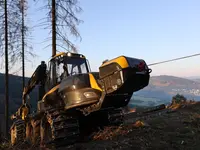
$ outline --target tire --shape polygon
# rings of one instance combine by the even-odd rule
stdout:
[[[19,145],[23,144],[25,140],[26,134],[25,122],[21,119],[17,119],[13,124],[11,128],[11,144],[12,146]]]
[[[59,111],[56,112],[58,113],[52,112],[54,113],[47,113],[47,115],[42,119],[40,129],[41,141],[41,145],[45,146],[46,147],[50,147],[52,146],[57,148],[65,145],[69,145],[75,143],[79,138],[80,137],[79,126],[78,120],[76,118],[70,117],[63,113]]]
[[[39,144],[40,140],[40,120],[33,120],[29,121],[26,125],[26,139],[31,145],[35,145]]]

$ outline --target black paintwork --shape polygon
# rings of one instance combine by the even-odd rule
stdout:
[[[81,105],[87,105],[94,102],[98,102],[99,98],[100,98],[101,92],[97,90],[91,88],[89,76],[89,74],[78,74],[76,75],[70,76],[65,79],[62,80],[60,84],[60,88],[58,90],[59,95],[60,95],[63,100],[65,104],[65,107],[76,106],[74,107]],[[86,92],[93,92],[95,96],[88,98],[83,94]]]
[[[98,102],[101,95],[101,92],[97,90],[90,88],[84,88],[80,89],[73,91],[68,92],[68,91],[63,92],[62,97],[65,104],[66,110],[69,107],[81,107],[95,103],[97,103]],[[89,96],[94,95],[91,97],[87,97],[83,94],[85,93],[87,92]],[[91,93],[93,94],[90,94]]]
[[[78,74],[76,75],[70,76],[62,80],[60,84],[60,88],[59,88],[58,92],[66,91],[67,92],[73,91],[79,89],[86,88],[90,87],[90,83],[89,74]]]
[[[110,73],[106,76],[105,74],[100,77],[102,77],[101,79],[104,84],[105,89],[107,94],[104,101],[102,106],[103,108],[115,106],[113,107],[121,107],[125,106],[129,103],[130,99],[132,96],[133,92],[139,91],[140,90],[147,86],[148,86],[150,77],[150,70],[146,64],[144,60],[126,57],[127,60],[129,64],[128,68],[118,70],[116,69],[118,65],[116,63],[112,63],[113,69],[112,71],[110,65],[108,65],[108,70],[105,65],[103,72],[107,69]],[[118,85],[117,89],[113,89],[112,87],[117,84],[117,79],[120,79],[120,71],[122,71],[124,84]]]

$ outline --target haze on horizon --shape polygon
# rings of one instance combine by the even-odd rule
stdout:
[[[99,1],[95,0],[91,1],[83,0],[79,2],[83,10],[82,14],[78,17],[85,22],[79,26],[79,30],[82,37],[82,42],[74,40],[74,41],[79,49],[79,52],[85,55],[89,61],[92,70],[96,72],[104,59],[111,59],[120,55],[144,59],[148,64],[161,61],[189,55],[195,54],[200,52],[200,8],[200,1],[196,0],[179,0],[175,1],[171,0],[165,1],[156,0],[150,1],[137,1],[127,0],[126,2],[110,0],[110,1],[103,0]],[[200,76],[200,56],[191,58],[149,67],[153,70],[152,75],[170,75],[183,77],[194,76]],[[48,61],[51,56],[51,47],[44,49],[49,43],[43,43],[49,33],[42,28],[36,27],[32,32],[33,39],[32,41],[34,50],[39,57],[32,59],[32,63],[26,63],[26,76],[30,77],[42,60]],[[31,0],[29,3],[30,8],[28,13],[31,26],[35,26],[42,17],[43,19],[42,12],[36,11],[40,4],[36,6]],[[0,71],[0,72],[4,73],[4,67]]]

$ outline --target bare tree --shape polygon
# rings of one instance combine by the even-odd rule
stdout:
[[[83,21],[76,17],[76,13],[80,13],[82,11],[81,7],[78,6],[78,1],[76,0],[50,0],[45,2],[47,3],[41,8],[43,9],[47,9],[47,14],[45,19],[47,19],[47,20],[41,23],[40,26],[44,25],[46,29],[50,29],[48,28],[50,27],[51,38],[47,38],[52,40],[52,56],[56,55],[57,47],[57,45],[61,49],[67,50],[68,51],[77,52],[77,49],[73,43],[69,40],[69,36],[71,35],[76,37],[77,38],[81,38],[81,37],[77,29],[77,25],[78,25]],[[54,67],[53,69],[53,73],[55,76],[56,72],[56,70]]]
[[[25,18],[24,14],[26,1],[24,0],[22,0],[20,1],[21,7],[20,6],[21,10],[20,8],[21,12],[22,23],[21,27],[22,41],[22,70],[23,84],[23,89],[25,85],[25,70],[24,55],[24,16]]]
[[[28,47],[28,41],[22,42],[21,39],[25,37],[28,33],[28,27],[22,25],[21,12],[21,4],[19,0],[0,0],[0,17],[5,19],[0,19],[0,55],[2,62],[1,62],[4,68],[5,66],[5,115],[6,119],[5,123],[6,129],[6,135],[8,131],[8,121],[9,109],[8,105],[9,97],[9,86],[8,88],[9,82],[9,77],[8,77],[10,69],[16,68],[15,64],[19,64],[17,62],[21,61],[28,57],[28,55],[35,56],[32,52],[32,50],[27,48],[25,58],[22,54],[22,43],[24,44],[23,45]],[[3,60],[3,56],[5,56],[5,60]],[[21,67],[17,70],[21,70],[22,67]],[[24,36],[22,38],[22,32]]]
[[[5,27],[5,41],[4,39],[5,43],[5,119],[6,117],[5,121],[5,125],[6,129],[5,128],[6,136],[7,138],[8,136],[8,115],[9,109],[8,105],[9,97],[8,84],[9,86],[8,75],[8,27],[7,29],[8,25],[7,9],[7,0],[5,0],[4,3],[4,11],[5,25],[4,23]]]
[[[0,29],[1,29],[0,35],[1,37],[0,36],[1,42],[0,44],[1,48],[1,55],[5,54],[5,134],[7,138],[8,136],[8,114],[9,110],[8,112],[9,107],[8,106],[9,96],[8,85],[9,83],[8,78],[9,80],[8,75],[8,17],[7,4],[7,0],[3,0],[5,1],[0,1],[0,8],[1,18],[5,18],[0,20],[2,20],[1,25],[2,25]],[[3,43],[4,42],[6,43]]]
[[[19,7],[18,7],[21,13],[21,40],[22,46],[21,44],[22,52],[22,57],[21,55],[22,61],[22,69],[23,85],[23,89],[25,85],[25,45],[27,48],[27,41],[25,41],[26,39],[24,38],[28,36],[26,34],[29,30],[28,31],[27,26],[25,26],[25,22],[26,12],[28,7],[26,6],[28,5],[27,0],[19,0]],[[27,53],[30,54],[30,51]],[[30,47],[29,47],[29,48],[33,49]]]
[[[34,52],[33,51],[31,44],[31,34],[30,29],[28,26],[24,26],[23,24],[22,17],[22,10],[21,1],[19,0],[7,0],[7,7],[8,13],[7,11],[8,21],[7,27],[8,29],[8,47],[9,51],[8,54],[9,68],[10,72],[12,69],[16,73],[23,69],[23,65],[19,67],[19,63],[22,62],[23,58],[26,61],[30,61],[30,57],[34,57],[36,56]],[[4,22],[0,19],[1,22],[3,23],[0,22],[0,37],[2,42],[4,41],[4,36],[5,34],[4,29],[4,25],[3,27]],[[3,50],[5,48],[5,44],[3,43],[0,43],[0,49],[1,59],[5,54]],[[23,8],[26,10],[27,9],[26,5],[27,5],[26,1],[25,0]],[[4,8],[3,4],[2,6],[1,4],[0,8]],[[26,48],[23,53],[23,47]],[[2,61],[1,63],[3,63],[2,66],[3,67],[4,67],[4,63]],[[24,15],[26,15],[25,12]],[[23,38],[24,40],[21,39]],[[24,53],[25,55],[22,54]]]
[[[5,31],[4,29],[5,27],[4,22],[5,24],[5,19],[0,19],[0,56],[3,57],[4,51],[4,46],[3,48],[4,42],[4,37],[5,39],[4,35]],[[4,1],[2,0],[0,0],[0,18],[5,18],[4,11],[5,13],[4,6]]]
[[[77,48],[69,39],[70,36],[75,36],[75,38],[81,38],[80,34],[77,28],[78,25],[83,21],[79,19],[76,15],[82,11],[81,7],[77,5],[79,4],[78,0],[50,0],[45,2],[44,6],[40,9],[46,9],[47,13],[46,17],[41,20],[43,20],[39,25],[39,26],[43,26],[50,31],[52,37],[47,39],[52,39],[52,55],[56,55],[57,46],[60,49],[75,52],[77,52]]]

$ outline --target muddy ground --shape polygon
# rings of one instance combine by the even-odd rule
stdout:
[[[121,149],[144,150],[161,150],[159,149],[166,150],[200,150],[200,103],[190,104],[183,104],[178,108],[174,107],[175,111],[168,113],[164,113],[159,115],[159,116],[147,118],[148,119],[138,121],[135,123],[130,123],[126,125],[118,127],[109,127],[104,129],[104,130],[94,134],[91,140],[80,143],[75,144],[75,145],[62,148],[59,150],[66,149],[89,150],[100,150]],[[129,122],[133,119],[128,117]],[[34,149],[39,149],[37,148],[31,148]]]

